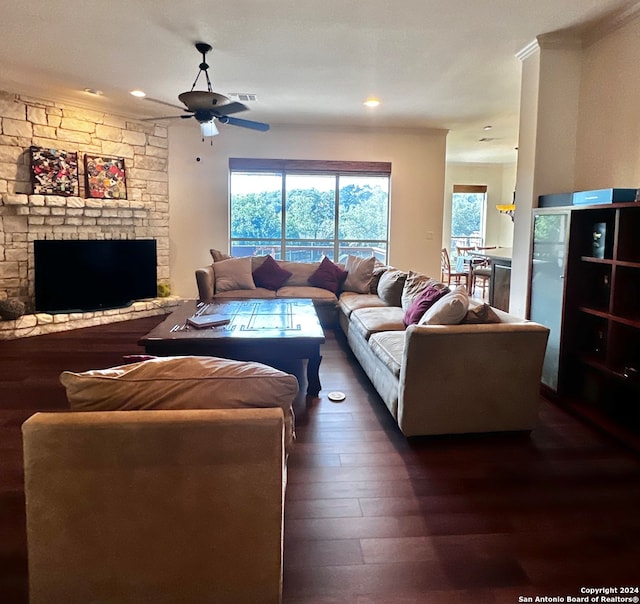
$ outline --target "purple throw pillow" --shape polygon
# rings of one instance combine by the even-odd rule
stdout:
[[[434,285],[428,285],[424,290],[417,295],[405,313],[403,320],[405,325],[417,324],[425,312],[438,300],[445,295],[450,292],[449,287],[438,287]]]
[[[325,256],[317,269],[307,280],[314,286],[329,290],[336,294],[347,277],[347,271],[344,271]]]
[[[277,290],[292,276],[291,272],[281,267],[271,255],[267,255],[261,265],[253,271],[252,275],[256,286],[272,290]]]

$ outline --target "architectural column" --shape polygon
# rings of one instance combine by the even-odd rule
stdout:
[[[580,41],[577,37],[562,37],[552,34],[541,36],[516,55],[523,62],[520,113],[518,168],[517,166],[513,252],[510,303],[510,312],[523,318],[527,316],[529,294],[532,209],[536,207],[539,195],[574,191],[579,94],[582,56]]]

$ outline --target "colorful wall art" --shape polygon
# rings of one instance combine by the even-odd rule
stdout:
[[[84,155],[86,182],[86,196],[92,198],[117,199],[127,199],[125,166],[123,158],[114,158],[90,155]]]
[[[69,196],[79,196],[78,165],[78,153],[38,147],[30,147],[31,155],[31,169],[33,189],[33,194],[43,194]]]

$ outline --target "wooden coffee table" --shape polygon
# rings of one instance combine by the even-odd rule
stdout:
[[[308,396],[317,396],[321,388],[319,370],[321,359],[320,346],[326,341],[312,299],[226,299],[207,304],[199,304],[195,300],[187,301],[138,342],[144,347],[147,354],[162,356],[185,355],[217,356],[230,359],[258,361],[287,371],[292,362],[306,360],[307,392]],[[219,314],[229,318],[230,322],[222,326],[196,329],[187,323],[187,319],[195,314]]]

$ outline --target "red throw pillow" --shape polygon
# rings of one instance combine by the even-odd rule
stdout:
[[[430,284],[421,292],[415,298],[405,313],[403,320],[405,325],[417,324],[425,312],[438,300],[445,295],[450,292],[448,287],[437,286]]]
[[[291,272],[281,267],[271,255],[267,255],[261,265],[253,271],[252,275],[256,286],[272,290],[277,290],[292,276]]]
[[[308,279],[309,283],[315,286],[337,293],[347,277],[347,271],[344,271],[325,256],[317,269]]]

